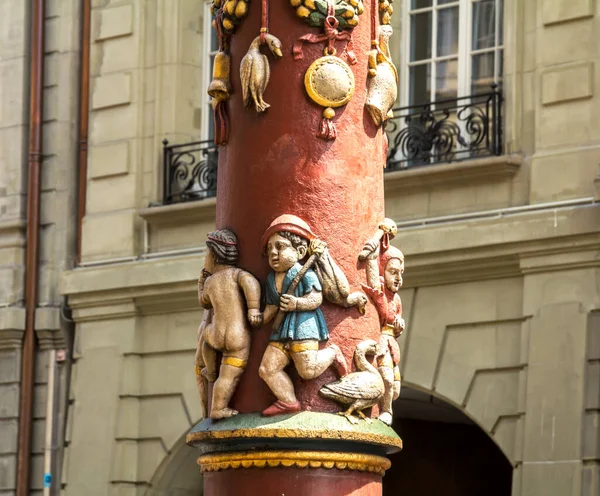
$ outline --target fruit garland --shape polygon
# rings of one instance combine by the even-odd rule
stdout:
[[[310,26],[317,27],[323,27],[328,14],[328,4],[327,0],[290,0],[290,4],[296,11],[297,16],[305,20]],[[364,8],[362,0],[334,0],[334,15],[338,23],[338,29],[341,30],[348,28],[352,29],[358,25],[359,20],[358,16],[364,12]]]
[[[218,12],[222,7],[222,15],[221,24],[225,32],[230,34],[234,32],[236,28],[247,15],[249,0],[213,0],[210,10],[213,16],[217,16]],[[213,21],[213,25],[216,29],[215,23],[218,21]]]
[[[393,12],[393,5],[392,7],[393,0],[379,0],[379,11],[380,23],[383,25],[389,25],[390,23]]]

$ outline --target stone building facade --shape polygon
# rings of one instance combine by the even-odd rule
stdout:
[[[591,496],[600,493],[600,219],[598,171],[600,156],[600,6],[591,0],[395,0],[393,55],[401,74],[400,107],[463,97],[495,81],[503,98],[502,109],[488,114],[499,146],[490,153],[473,154],[454,161],[451,155],[403,159],[400,150],[385,177],[386,215],[399,223],[397,243],[407,258],[402,296],[408,329],[401,339],[403,392],[396,409],[398,429],[440,433],[437,441],[468,428],[485,436],[465,435],[475,454],[487,441],[506,465],[502,470],[512,496]],[[214,226],[215,200],[195,190],[184,202],[165,203],[164,138],[172,145],[210,139],[209,101],[204,97],[212,51],[206,5],[200,0],[91,0],[90,98],[86,208],[82,228],[80,263],[76,264],[76,217],[81,1],[47,0],[40,280],[36,326],[37,344],[31,492],[42,492],[45,430],[54,428],[53,495],[198,495],[202,488],[193,450],[184,445],[184,435],[201,418],[192,365],[201,313],[196,300],[196,280],[203,263],[203,239]],[[6,0],[0,3],[0,232],[0,496],[15,492],[24,291],[30,2]],[[68,360],[57,365],[53,421],[46,422],[49,349],[68,349]],[[402,465],[413,463],[399,458],[387,476],[386,494],[406,493],[409,477],[402,477]],[[431,457],[429,469],[443,479],[441,466]],[[488,69],[474,58],[488,54]],[[438,121],[444,110],[440,104],[433,113]]]

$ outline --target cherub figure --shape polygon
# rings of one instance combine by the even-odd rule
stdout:
[[[206,244],[208,249],[205,259],[205,266],[198,281],[198,297],[200,305],[205,309],[205,316],[198,332],[198,346],[196,354],[196,375],[204,416],[207,408],[207,382],[214,382],[211,410],[209,416],[214,420],[237,415],[237,411],[229,407],[229,403],[246,365],[250,349],[250,326],[259,327],[262,323],[262,315],[260,311],[261,285],[250,273],[236,267],[238,259],[237,238],[229,228],[210,232]],[[221,363],[217,374],[218,353],[221,353]]]
[[[398,292],[403,285],[404,261],[404,254],[398,249],[389,245],[389,239],[396,234],[396,225],[387,218],[380,226],[374,238],[368,241],[358,259],[367,260],[367,285],[362,285],[363,289],[371,299],[378,312],[381,328],[380,346],[385,350],[384,354],[378,358],[378,369],[384,381],[385,389],[381,402],[379,419],[390,426],[393,419],[392,402],[399,397],[401,384],[400,369],[400,350],[396,340],[402,333],[406,327],[402,314],[402,304]]]
[[[347,364],[339,347],[333,343],[320,351],[319,342],[328,341],[329,335],[326,323],[320,307],[323,301],[323,288],[316,274],[311,267],[324,248],[306,223],[296,216],[285,214],[274,220],[263,235],[262,244],[266,251],[272,272],[268,275],[266,285],[266,306],[264,314],[265,323],[275,319],[269,343],[262,358],[259,373],[278,400],[261,413],[266,416],[300,411],[301,407],[296,397],[293,382],[284,370],[292,361],[301,379],[309,380],[316,378],[332,365],[340,376],[347,374]],[[308,254],[310,241],[314,246],[319,248],[318,252],[312,253],[303,266],[299,263]]]

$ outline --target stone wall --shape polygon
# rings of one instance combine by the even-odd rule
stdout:
[[[203,2],[184,0],[137,0],[127,1],[94,2],[92,17],[90,142],[89,175],[82,255],[83,262],[137,256],[144,248],[144,225],[136,211],[160,197],[162,175],[162,139],[180,142],[199,139],[201,106]]]
[[[69,326],[60,316],[63,297],[58,290],[58,276],[74,265],[76,167],[79,22],[79,1],[50,0],[46,2],[43,145],[43,160],[41,172],[40,239],[38,307],[35,319],[37,343],[33,417],[31,493],[41,492],[43,484],[43,457],[47,393],[48,350],[52,348],[65,348]],[[0,495],[14,494],[15,485],[21,365],[21,342],[25,324],[24,294],[25,276],[25,228],[27,193],[28,158],[30,2],[6,1],[0,5],[2,24],[0,47],[0,383]],[[59,365],[55,392],[57,401],[56,414],[57,438],[61,438],[66,409],[65,397],[69,365]],[[60,450],[56,450],[54,470],[60,471]],[[55,476],[55,482],[58,486],[60,477]]]
[[[27,9],[25,3],[16,1],[4,2],[0,5],[0,17],[5,28],[0,30],[0,420],[0,495],[13,495],[16,483],[16,463],[18,427],[20,364],[20,348],[25,319],[23,304],[24,251],[25,231],[24,187],[26,183],[25,165],[27,157],[27,114],[21,103],[27,98],[28,68],[28,51]]]

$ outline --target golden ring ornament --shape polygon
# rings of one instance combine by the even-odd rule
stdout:
[[[334,53],[326,55],[314,61],[306,71],[304,80],[305,88],[309,97],[316,103],[325,108],[320,130],[317,136],[327,140],[335,139],[337,134],[335,127],[331,121],[335,114],[334,109],[347,104],[353,96],[355,88],[355,79],[352,71],[348,64],[338,57]]]

